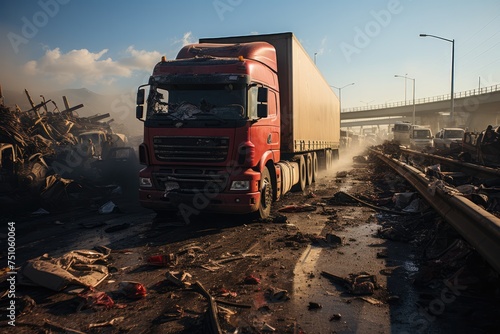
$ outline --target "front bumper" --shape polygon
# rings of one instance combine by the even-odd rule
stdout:
[[[185,193],[178,191],[173,191],[166,193],[164,191],[139,189],[139,198],[140,204],[144,207],[152,209],[156,211],[172,211],[189,212],[197,214],[202,211],[233,214],[244,214],[254,212],[259,208],[258,204],[260,200],[260,192],[231,194],[227,193],[219,193],[217,194],[200,192],[196,193]]]
[[[255,212],[259,207],[260,196],[259,187],[261,173],[252,169],[236,170],[231,173],[223,170],[216,171],[212,169],[191,167],[177,168],[167,168],[157,169],[150,167],[141,171],[139,177],[152,179],[151,187],[139,187],[139,201],[142,206],[158,211],[180,211],[187,210],[191,212],[198,212],[205,211],[221,213],[240,214]],[[249,181],[249,190],[229,190],[233,181]],[[176,187],[170,187],[172,182],[176,184]]]

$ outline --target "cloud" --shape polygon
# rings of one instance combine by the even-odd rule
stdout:
[[[175,40],[173,43],[173,45],[180,45],[184,46],[188,44],[191,44],[196,43],[196,39],[193,36],[191,31],[184,33],[183,37],[180,39]]]
[[[160,61],[161,57],[161,53],[157,51],[153,51],[137,50],[133,46],[129,46],[125,52],[130,56],[119,60],[119,63],[133,70],[147,71],[150,72],[155,64]]]
[[[327,38],[326,36],[322,38],[320,48],[318,50],[317,54],[319,55],[323,55],[325,51],[325,48],[327,44]]]
[[[130,46],[124,51],[125,56],[116,60],[106,56],[109,50],[104,49],[94,53],[86,49],[72,50],[64,54],[59,48],[51,49],[46,49],[45,53],[39,60],[32,60],[26,63],[23,68],[25,74],[32,77],[45,78],[50,81],[54,81],[55,85],[80,85],[93,87],[112,84],[121,78],[130,78],[136,71],[151,71],[154,65],[160,60],[161,56],[158,51],[135,50],[134,46]]]
[[[20,73],[16,73],[15,77],[19,79],[22,85],[38,86],[49,87],[56,89],[85,87],[97,91],[121,91],[130,87],[135,87],[147,80],[153,68],[164,54],[157,51],[142,50],[136,49],[134,45],[130,45],[124,50],[117,52],[118,56],[110,56],[110,50],[104,49],[95,51],[83,48],[72,50],[66,52],[60,48],[51,48],[43,46],[45,53],[39,58],[24,62],[22,66],[22,79]],[[191,31],[183,33],[181,38],[172,41],[172,49],[178,50],[182,46],[196,42]],[[14,72],[13,68],[5,68],[9,72]]]

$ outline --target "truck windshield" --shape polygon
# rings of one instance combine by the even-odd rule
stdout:
[[[462,138],[464,134],[464,130],[446,130],[445,133],[445,138]]]
[[[246,94],[245,85],[221,84],[216,85],[171,85],[163,87],[152,87],[148,99],[148,118],[166,118],[178,120],[202,119],[211,118],[226,120],[236,120],[245,118]]]
[[[430,131],[426,129],[421,129],[423,130],[414,130],[413,134],[415,139],[430,139],[431,137]]]

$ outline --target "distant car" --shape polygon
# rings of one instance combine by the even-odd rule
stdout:
[[[460,128],[443,128],[438,132],[437,132],[433,141],[435,149],[450,149],[451,143],[462,143],[465,131]]]

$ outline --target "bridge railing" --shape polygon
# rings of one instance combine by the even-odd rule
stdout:
[[[408,100],[406,101],[402,101],[382,104],[359,107],[348,108],[342,109],[342,112],[352,112],[372,110],[406,106],[410,106],[413,105],[413,100]],[[454,99],[478,95],[485,94],[493,92],[500,90],[500,85],[494,85],[486,87],[459,92],[454,93]],[[415,100],[415,104],[421,104],[433,102],[443,101],[450,100],[451,93],[450,94],[442,95],[430,97],[420,98]]]

